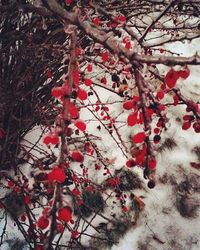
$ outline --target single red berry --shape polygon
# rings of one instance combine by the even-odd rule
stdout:
[[[165,78],[165,82],[169,88],[173,88],[175,86],[178,79],[179,75],[172,67],[166,75]]]
[[[75,188],[72,190],[72,194],[75,196],[78,196],[82,193],[78,190],[80,189]]]
[[[67,222],[69,222],[72,218],[72,211],[70,207],[67,207],[59,209],[58,214],[58,219],[66,223]]]
[[[131,138],[133,143],[140,143],[144,142],[146,138],[146,134],[144,132],[140,132],[132,136],[132,138]]]
[[[186,70],[182,70],[178,71],[179,78],[180,77],[184,79],[188,78],[190,74],[190,73],[189,69],[184,69]]]
[[[60,97],[62,95],[62,91],[61,87],[53,87],[51,91],[51,95],[56,98]]]
[[[101,78],[100,82],[101,80],[101,84],[102,82],[105,86],[107,84],[107,80],[104,76],[103,78]]]
[[[104,63],[105,62],[107,61],[109,57],[108,52],[104,52],[102,55],[102,59]]]
[[[65,171],[61,168],[57,166],[48,174],[48,179],[50,182],[57,181],[59,183],[63,183],[65,181],[66,177]]]
[[[74,124],[79,130],[84,131],[86,130],[86,124],[81,120],[76,120]]]
[[[127,101],[123,103],[123,107],[125,110],[129,110],[133,108],[134,108],[134,102],[132,100],[128,100],[130,101]]]
[[[79,117],[79,112],[77,108],[75,107],[74,103],[71,102],[69,106],[69,112],[72,118],[75,119]]]
[[[184,122],[182,126],[182,129],[185,130],[189,129],[191,126],[191,122],[189,121],[185,122]]]
[[[80,88],[79,89],[77,93],[77,97],[81,100],[86,100],[88,96],[86,91]]]
[[[92,72],[93,69],[91,64],[88,64],[87,69],[88,72]]]
[[[160,51],[161,54],[164,53],[164,49],[161,48]]]
[[[42,229],[42,230],[47,228],[49,224],[49,221],[46,217],[42,216],[40,217],[39,218],[37,222],[37,224],[38,228]]]
[[[123,15],[121,15],[117,17],[117,20],[124,23],[125,21],[126,23],[126,17]]]
[[[162,100],[163,99],[165,94],[163,90],[160,90],[158,91],[156,96],[158,100]]]
[[[155,158],[150,158],[148,161],[148,168],[151,169],[155,169],[157,164],[157,163]]]
[[[52,136],[45,136],[43,140],[43,143],[48,145],[49,144],[50,144],[52,140],[51,137]]]
[[[131,168],[135,166],[136,164],[134,160],[133,159],[129,159],[128,161],[127,159],[126,166],[129,168]]]
[[[86,79],[85,78],[84,83],[86,86],[91,86],[92,84],[92,80],[90,79]]]
[[[59,139],[58,135],[52,135],[51,138],[51,144],[57,145],[58,143],[59,145]]]
[[[83,162],[84,160],[84,156],[78,151],[73,151],[71,155],[71,156],[73,160],[74,161],[79,162]]]
[[[133,126],[137,124],[137,113],[138,112],[129,114],[128,119],[127,117],[127,122],[128,126]]]
[[[99,18],[100,17],[96,17],[92,20],[93,24],[96,24],[94,25],[99,26],[101,22]]]

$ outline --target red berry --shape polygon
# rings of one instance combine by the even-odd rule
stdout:
[[[161,54],[165,52],[164,51],[161,47],[160,52]]]
[[[66,223],[67,222],[69,222],[72,218],[72,211],[70,207],[67,207],[59,209],[58,214],[58,219]]]
[[[76,188],[75,187],[72,191],[72,193],[74,196],[78,196],[82,193]]]
[[[187,121],[189,122],[184,122],[182,126],[182,129],[185,130],[189,129],[191,126],[191,122]]]
[[[154,159],[156,158],[151,158],[150,160],[149,158],[148,164],[148,168],[151,169],[155,169],[157,164],[156,160]]]
[[[95,25],[99,26],[100,24],[100,19],[97,17],[95,17],[92,21]]]
[[[133,108],[134,108],[134,103],[131,99],[130,101],[127,101],[123,103],[123,107],[125,110],[129,110]]]
[[[53,87],[51,91],[51,94],[52,96],[57,98],[61,96],[62,95],[62,91],[61,87]]]
[[[86,100],[88,96],[86,91],[82,89],[79,88],[78,92],[77,93],[77,97],[81,100]]]
[[[133,143],[140,143],[144,142],[146,138],[146,134],[144,132],[140,132],[132,136],[132,138],[131,138]]]
[[[131,168],[135,166],[136,165],[134,160],[133,159],[129,159],[128,161],[127,159],[126,166],[129,168]]]
[[[88,72],[92,72],[92,65],[90,64],[88,64],[87,69]]]
[[[158,100],[162,100],[163,99],[165,94],[164,91],[160,90],[158,91],[156,96]]]
[[[78,151],[73,151],[71,155],[71,156],[73,160],[74,161],[79,162],[83,162],[84,160],[84,156]]]
[[[169,88],[173,88],[175,86],[178,79],[179,75],[172,67],[166,75],[165,78],[165,82]]]
[[[105,52],[102,54],[102,58],[103,62],[106,62],[108,60],[108,56],[109,57],[107,52]]]
[[[86,124],[81,120],[76,120],[74,124],[79,130],[84,131],[86,130]]]
[[[46,136],[45,138],[44,136],[43,143],[48,145],[49,144],[50,144],[52,140],[51,141],[51,136]]]
[[[58,143],[59,145],[59,139],[58,135],[52,135],[51,138],[51,144],[57,145]]]
[[[74,103],[71,102],[69,106],[69,112],[72,118],[76,119],[79,115],[79,111],[78,110],[75,106]]]
[[[184,79],[188,78],[190,74],[190,73],[189,69],[184,69],[186,70],[182,70],[178,71],[179,78],[180,77]]]
[[[49,223],[49,221],[46,217],[42,216],[38,219],[37,224],[37,226],[41,229],[43,230],[44,229],[48,227]]]
[[[121,22],[126,22],[126,17],[123,15],[121,15],[117,17],[117,20]]]
[[[92,80],[90,79],[86,79],[85,78],[84,83],[86,86],[91,86],[92,84]]]
[[[129,115],[127,119],[127,122],[128,126],[133,126],[137,124],[137,113],[133,113],[129,114]]]
[[[66,177],[65,171],[61,168],[57,166],[48,174],[48,180],[51,182],[56,181],[60,183],[63,183],[65,181]]]

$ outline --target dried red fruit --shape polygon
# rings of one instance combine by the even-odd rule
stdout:
[[[77,97],[81,100],[86,100],[88,96],[86,91],[80,88],[79,89],[77,93]]]
[[[157,163],[155,158],[150,158],[148,161],[148,168],[151,169],[155,169],[157,164]]]
[[[102,55],[102,59],[104,63],[105,62],[107,61],[109,56],[108,57],[108,52],[104,52]]]
[[[72,218],[72,211],[70,207],[67,207],[59,209],[58,214],[58,219],[66,223],[67,222],[69,222]]]
[[[102,79],[101,77],[101,83],[105,84],[106,86],[107,82],[107,80],[104,76]]]
[[[71,102],[69,106],[69,112],[72,118],[75,119],[79,117],[79,112],[77,108],[75,107],[74,103]]]
[[[128,119],[127,117],[127,122],[128,126],[133,126],[137,124],[137,113],[138,112],[129,114]]]
[[[179,101],[179,97],[175,94],[173,97],[174,102],[174,106],[176,106],[177,105]]]
[[[177,72],[179,76],[180,77],[184,79],[188,78],[190,74],[190,73],[189,69],[184,69],[186,70],[180,70]]]
[[[122,208],[123,212],[126,212],[124,213],[128,212],[129,208],[128,210],[128,207],[124,206]]]
[[[131,44],[130,41],[127,41],[125,44],[125,48],[130,49],[131,48]]]
[[[161,54],[164,53],[164,49],[161,48],[160,51]]]
[[[37,224],[38,228],[42,229],[42,230],[47,228],[49,224],[49,221],[46,217],[42,216],[40,217],[39,218],[37,222]]]
[[[132,100],[128,100],[130,101],[127,101],[123,103],[123,107],[125,110],[129,110],[133,108],[134,108],[134,102]]]
[[[111,187],[115,187],[119,185],[120,184],[120,180],[119,177],[113,177],[108,179],[107,180],[107,185]]]
[[[88,72],[92,72],[93,69],[91,64],[88,64],[87,69]]]
[[[86,124],[81,120],[76,120],[74,124],[79,130],[84,131],[86,130]]]
[[[86,79],[85,78],[84,83],[86,86],[91,86],[92,84],[92,80],[90,79]]]
[[[58,135],[52,135],[51,138],[51,144],[55,145],[59,144],[59,139]]]
[[[132,138],[131,138],[133,143],[140,143],[144,142],[146,138],[146,134],[144,132],[140,132],[132,136]]]
[[[82,193],[76,188],[75,187],[72,191],[72,193],[74,196],[78,196]]]
[[[158,91],[156,96],[158,100],[162,100],[163,99],[165,94],[163,90],[160,90]]]
[[[125,21],[126,23],[126,17],[123,15],[119,15],[116,19],[116,20],[124,23]]]
[[[100,25],[100,21],[99,17],[95,17],[95,19],[94,17],[92,21],[93,23],[94,24],[98,26]]]
[[[56,98],[60,97],[62,95],[62,91],[61,87],[53,87],[51,91],[51,95]]]
[[[182,126],[182,129],[185,130],[189,129],[191,126],[191,122],[187,121],[188,122],[184,122]]]
[[[165,77],[165,82],[169,88],[173,88],[175,86],[178,79],[179,75],[172,67],[168,72]]]
[[[66,177],[65,171],[61,168],[57,166],[48,174],[48,180],[51,182],[56,181],[60,183],[63,183],[65,181]]]
[[[73,160],[74,161],[79,162],[83,162],[84,160],[84,156],[78,151],[73,151],[71,155],[71,156]]]
[[[126,166],[129,168],[131,168],[135,166],[136,164],[134,160],[133,159],[129,159],[128,161],[127,159]]]

